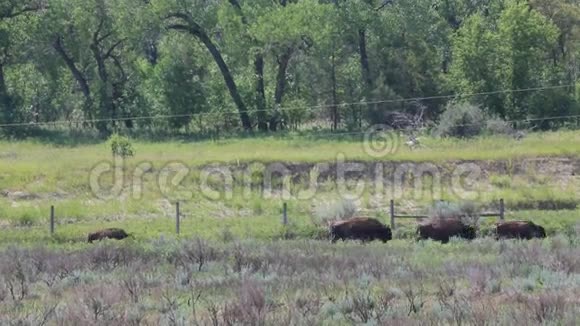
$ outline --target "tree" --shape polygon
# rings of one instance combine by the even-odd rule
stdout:
[[[127,39],[119,32],[119,25],[116,15],[116,9],[109,0],[74,0],[70,1],[56,0],[51,3],[50,8],[45,18],[45,26],[51,26],[44,33],[53,50],[73,77],[85,99],[84,111],[87,118],[96,120],[96,127],[102,135],[109,135],[118,126],[116,121],[124,116],[122,107],[128,93],[129,74],[127,72],[128,56],[124,48]],[[132,127],[132,121],[128,119],[123,119],[127,127]]]
[[[29,15],[35,15],[47,5],[44,1],[34,0],[10,0],[0,2],[0,110],[3,113],[0,122],[10,124],[17,121],[16,103],[15,96],[9,92],[6,75],[6,68],[12,63],[18,60],[18,53],[14,49],[24,33],[22,29],[26,23],[23,18]]]
[[[546,76],[551,76],[547,59],[557,40],[558,30],[556,26],[535,10],[531,10],[527,4],[516,0],[512,0],[499,17],[497,38],[499,42],[497,49],[499,58],[497,73],[500,83],[504,89],[516,90],[537,87],[548,86],[553,80]],[[517,119],[526,118],[529,100],[534,93],[526,92],[511,92],[506,95],[504,103],[509,119]]]
[[[529,8],[527,4],[515,0],[508,2],[497,21],[485,17],[481,14],[475,14],[467,19],[456,35],[453,42],[454,52],[450,78],[451,85],[461,93],[477,93],[494,92],[501,89],[507,92],[484,95],[473,100],[482,104],[495,114],[512,119],[526,118],[532,112],[542,117],[538,93],[517,91],[525,89],[552,85],[560,81],[556,72],[549,63],[548,59],[557,39],[558,28],[538,12]]]
[[[246,106],[241,96],[229,66],[224,59],[220,50],[215,44],[207,30],[211,25],[212,19],[215,19],[216,15],[217,4],[213,2],[209,3],[205,2],[199,4],[195,0],[189,1],[181,1],[178,3],[171,3],[167,8],[165,6],[167,22],[168,20],[167,28],[173,30],[187,33],[198,39],[207,49],[213,58],[219,68],[229,92],[239,112],[240,119],[243,127],[247,132],[253,129],[251,121],[248,114]],[[188,8],[197,8],[202,6],[204,11],[197,11],[193,12]],[[204,27],[204,22],[209,26]]]

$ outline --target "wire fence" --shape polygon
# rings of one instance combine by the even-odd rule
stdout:
[[[411,220],[419,222],[422,220],[431,218],[433,216],[425,212],[425,208],[421,213],[414,213],[406,212],[396,207],[396,200],[389,200],[388,220],[382,221],[393,230],[398,228],[397,220]],[[178,236],[182,233],[182,221],[184,217],[188,216],[188,226],[199,224],[196,230],[206,229],[205,219],[193,218],[182,208],[182,202],[177,201],[173,204],[175,209],[173,217],[174,228],[173,233]],[[46,230],[47,235],[53,237],[62,224],[58,224],[58,210],[55,205],[51,205],[48,215],[48,225],[21,226],[8,228],[8,230],[24,230],[26,231],[35,230],[39,231]],[[497,207],[496,211],[485,210],[474,214],[471,217],[478,219],[483,218],[496,218],[498,222],[506,220],[506,216],[510,216],[510,218],[517,218],[517,211],[507,212],[505,202],[503,197],[491,206]],[[277,220],[280,226],[290,231],[297,225],[293,221],[293,214],[303,214],[298,211],[295,212],[288,208],[288,204],[283,201],[279,216],[272,216],[273,221]],[[85,229],[89,232],[97,231],[94,226],[104,224],[99,221],[80,221],[73,223],[66,223],[65,225],[72,225]],[[364,217],[368,215],[369,210],[359,211],[356,216]],[[162,234],[170,230],[166,227],[161,230],[149,230],[155,233]],[[170,222],[170,216],[166,216],[158,217],[168,222],[163,225],[168,226]],[[375,213],[382,213],[382,210],[370,210]],[[111,225],[120,224],[115,222],[106,223]],[[148,223],[145,219],[142,223]],[[313,224],[312,227],[320,227]],[[85,236],[85,233],[78,237]]]

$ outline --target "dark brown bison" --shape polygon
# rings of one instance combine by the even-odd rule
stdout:
[[[496,239],[505,238],[520,239],[545,238],[546,236],[545,229],[541,226],[537,225],[532,222],[528,221],[507,221],[496,223],[496,227],[495,231],[496,235]]]
[[[359,217],[340,221],[329,224],[331,242],[335,243],[339,239],[343,240],[350,239],[366,241],[371,241],[377,239],[386,242],[392,239],[392,234],[391,229],[375,219],[369,218]]]
[[[418,225],[416,233],[419,235],[419,240],[432,239],[436,241],[440,241],[443,243],[448,243],[451,237],[455,236],[470,240],[474,239],[476,236],[476,231],[474,227],[466,224],[457,219],[437,219],[427,223]]]
[[[91,243],[96,240],[101,240],[106,238],[119,240],[124,239],[130,236],[130,235],[126,233],[123,229],[115,228],[107,228],[109,229],[105,229],[91,233],[89,234],[88,238],[88,242]]]

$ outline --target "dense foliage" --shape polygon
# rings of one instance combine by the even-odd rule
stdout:
[[[576,0],[380,0],[228,0],[122,0],[0,0],[0,124],[29,124],[66,120],[71,128],[92,128],[106,135],[123,128],[199,132],[203,133],[224,130],[273,130],[319,126],[336,129],[356,129],[367,123],[390,123],[389,114],[396,110],[415,114],[420,110],[427,119],[437,119],[452,98],[439,97],[445,94],[483,94],[459,99],[481,107],[486,114],[508,120],[534,119],[579,113],[579,84],[576,80],[580,64],[580,6]],[[560,125],[567,120],[533,120],[537,127],[546,128]],[[401,99],[440,96],[411,102]],[[496,91],[532,89],[513,93]],[[13,132],[17,127],[3,127],[4,131]]]

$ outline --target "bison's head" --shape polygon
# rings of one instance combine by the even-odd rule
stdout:
[[[546,234],[545,230],[542,226],[536,225],[535,226],[535,231],[534,233],[535,237],[540,238],[546,238]]]
[[[462,231],[461,236],[462,237],[466,239],[472,240],[476,238],[476,231],[475,227],[471,226],[465,226]]]
[[[381,235],[381,239],[384,243],[385,242],[392,240],[392,233],[391,229],[387,227],[383,232],[383,234]]]
[[[91,243],[96,240],[98,240],[98,235],[94,233],[90,233],[92,234],[89,234],[88,238],[88,242]]]

